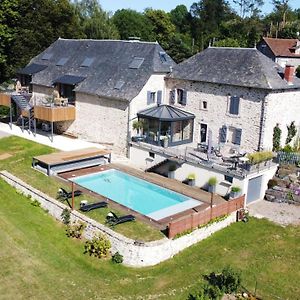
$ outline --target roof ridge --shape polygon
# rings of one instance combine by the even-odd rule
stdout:
[[[150,44],[155,45],[159,45],[159,43],[157,41],[153,42],[149,41],[131,40],[127,40],[109,39],[68,39],[59,37],[58,40],[65,41],[71,41],[88,42],[86,41],[95,42],[116,42],[133,43]]]

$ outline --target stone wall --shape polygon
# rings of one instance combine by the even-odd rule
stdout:
[[[128,102],[111,99],[80,93],[76,93],[76,120],[72,122],[66,122],[60,125],[60,130],[65,131],[70,134],[89,141],[99,143],[108,144],[116,152],[125,154],[126,150],[127,136],[128,112]]]
[[[130,103],[130,111],[129,126],[130,136],[132,136],[136,134],[136,132],[133,132],[132,125],[133,121],[137,119],[137,114],[138,112],[157,105],[157,93],[158,91],[162,91],[162,104],[164,104],[167,100],[165,96],[165,84],[164,80],[165,74],[153,74],[149,79],[143,88],[140,92]],[[147,93],[148,91],[155,92],[156,94],[156,101],[153,103],[147,103]]]
[[[270,93],[266,98],[265,102],[265,123],[263,135],[263,149],[272,149],[273,139],[273,130],[277,123],[282,131],[281,138],[281,145],[284,146],[287,135],[287,125],[290,125],[292,121],[295,121],[295,124],[298,130],[298,136],[300,129],[300,91],[288,90]]]
[[[210,236],[215,232],[224,228],[236,221],[236,214],[235,212],[229,215],[229,217],[222,221],[196,230],[191,233],[174,240],[170,240],[166,238],[158,241],[143,243],[127,238],[122,235],[76,211],[71,211],[71,221],[81,221],[86,223],[87,227],[84,234],[87,239],[91,239],[96,233],[103,233],[108,237],[112,245],[112,254],[117,251],[123,255],[124,259],[124,264],[135,267],[152,266],[171,258],[178,253],[188,247]],[[6,171],[0,172],[0,177],[25,195],[30,196],[41,203],[41,207],[48,210],[49,214],[53,216],[58,220],[61,221],[61,214],[64,208],[67,208],[67,206],[32,187]]]
[[[54,88],[43,86],[37,85],[33,85],[33,101],[35,102],[31,104],[35,105],[39,105],[43,103],[41,102],[48,96],[52,96],[52,94],[54,90]]]
[[[179,104],[174,105],[193,114],[196,116],[194,124],[194,143],[200,142],[200,123],[205,123],[212,131],[212,139],[215,144],[219,143],[219,133],[220,129],[223,125],[227,125],[227,147],[235,146],[232,142],[231,128],[242,128],[241,147],[244,150],[253,152],[259,145],[262,108],[262,102],[266,95],[266,91],[250,88],[245,88],[226,85],[189,81],[170,79],[166,79],[167,91],[167,96],[171,90],[179,88],[187,91],[187,105],[183,106]],[[241,98],[238,116],[228,114],[230,96],[236,95]],[[202,101],[207,101],[207,109],[202,108]]]

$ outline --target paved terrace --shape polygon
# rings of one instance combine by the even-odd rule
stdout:
[[[245,169],[245,164],[238,158],[237,154],[232,154],[230,155],[227,153],[226,157],[222,156],[219,157],[212,153],[209,159],[206,153],[191,147],[175,147],[165,148],[150,144],[141,142],[131,142],[131,144],[135,146],[164,156],[167,158],[175,158],[183,162],[187,162],[195,164],[205,168],[210,168],[218,171],[222,173],[231,175],[235,177],[244,178],[248,176],[249,174],[256,173],[258,169],[252,169],[249,171]],[[262,168],[268,168],[276,164],[270,161]]]

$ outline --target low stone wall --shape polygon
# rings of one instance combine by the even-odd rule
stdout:
[[[174,240],[171,240],[166,238],[156,241],[143,243],[127,238],[122,235],[76,211],[71,211],[71,218],[72,222],[77,221],[81,221],[86,223],[87,227],[84,234],[85,238],[90,239],[96,234],[101,233],[105,234],[109,239],[112,245],[112,253],[117,251],[124,256],[124,264],[135,267],[152,266],[171,258],[176,254],[188,247],[206,238],[215,232],[230,225],[232,223],[236,221],[236,212],[232,213],[224,220],[196,230],[191,233]],[[0,177],[25,195],[31,197],[40,203],[42,208],[48,210],[49,213],[58,220],[61,221],[61,214],[64,208],[68,208],[67,206],[32,187],[6,171],[0,172]]]

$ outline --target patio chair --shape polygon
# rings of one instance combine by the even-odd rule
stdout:
[[[64,188],[60,188],[58,191],[57,195],[57,199],[61,199],[64,200],[72,198],[72,190],[71,192],[67,192]],[[76,197],[82,195],[82,191],[79,190],[75,190],[74,193],[74,197]]]
[[[133,221],[135,220],[135,216],[131,215],[127,215],[119,217],[114,213],[113,212],[109,212],[106,218],[106,222],[108,225],[113,226],[123,223]]]
[[[102,208],[107,207],[107,203],[103,201],[104,202],[100,202],[84,205],[80,207],[80,210],[84,212],[88,212],[95,209],[100,208]]]

